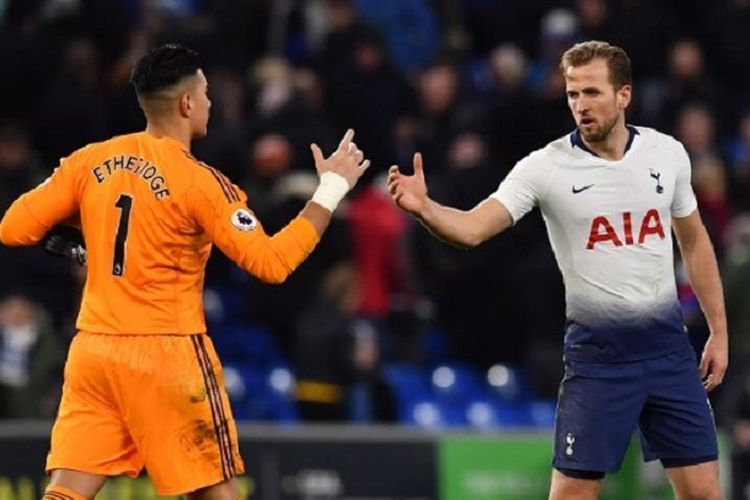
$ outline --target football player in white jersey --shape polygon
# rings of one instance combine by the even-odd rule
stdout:
[[[537,205],[541,210],[566,289],[565,376],[561,384],[555,428],[555,449],[550,499],[597,499],[604,475],[618,470],[634,430],[639,427],[645,460],[661,459],[678,499],[721,499],[722,494],[719,480],[715,424],[706,394],[721,383],[728,365],[728,340],[722,288],[714,251],[701,219],[690,183],[690,161],[681,143],[654,130],[625,124],[625,111],[631,100],[632,84],[629,58],[622,49],[603,42],[591,41],[575,45],[563,55],[560,66],[565,79],[568,104],[577,126],[575,131],[520,160],[495,192],[467,212],[443,206],[428,197],[421,156],[414,155],[414,175],[403,175],[395,165],[389,170],[388,185],[395,203],[422,223],[435,236],[455,246],[471,248],[506,230]],[[675,285],[672,247],[672,230],[677,238],[685,268],[711,329],[699,364],[685,331]]]

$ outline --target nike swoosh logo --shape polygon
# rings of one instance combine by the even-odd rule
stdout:
[[[574,186],[572,186],[572,193],[575,194],[579,193],[588,189],[594,186],[594,184],[588,184],[590,185],[586,185],[579,188],[577,188]]]

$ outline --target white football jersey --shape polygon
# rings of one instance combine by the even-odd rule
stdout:
[[[631,136],[624,157],[616,161],[601,158],[587,148],[576,131],[547,145],[519,161],[492,196],[503,204],[516,222],[535,206],[539,206],[545,221],[550,241],[565,283],[567,312],[565,351],[566,359],[597,361],[627,361],[659,356],[689,346],[675,285],[671,217],[687,217],[697,208],[697,202],[690,184],[690,162],[684,147],[674,138],[648,128],[627,126]]]

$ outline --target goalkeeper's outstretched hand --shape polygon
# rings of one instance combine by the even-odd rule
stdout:
[[[57,225],[52,228],[47,234],[43,242],[45,251],[51,254],[64,257],[82,266],[86,265],[87,261],[87,255],[85,245],[82,234],[79,230],[69,226]]]

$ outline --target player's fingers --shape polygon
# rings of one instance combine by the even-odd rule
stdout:
[[[420,178],[424,178],[423,165],[422,157],[421,153],[418,152],[414,154],[413,161],[414,172],[416,176]]]
[[[715,386],[719,386],[723,381],[726,371],[726,367],[721,367],[723,368],[716,368],[712,374],[713,376],[713,382]]]
[[[393,165],[389,168],[388,172],[390,174],[388,175],[397,174],[399,173],[399,169],[398,165]]]
[[[344,135],[339,145],[339,149],[343,151],[347,151],[349,147],[349,145],[352,141],[354,136],[354,130],[350,128],[349,128]]]
[[[370,167],[371,163],[372,162],[368,159],[364,159],[359,166],[359,168],[363,170],[363,171],[368,169]]]
[[[709,367],[709,359],[706,357],[702,357],[699,368],[700,368],[700,373],[701,379],[706,379],[709,373],[708,369]]]
[[[318,164],[324,161],[323,153],[318,145],[314,143],[313,142],[310,146],[311,148],[315,163]]]

